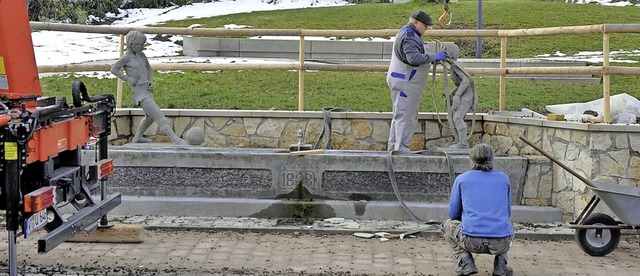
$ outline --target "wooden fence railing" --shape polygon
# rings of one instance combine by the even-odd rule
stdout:
[[[499,110],[504,112],[506,103],[506,76],[510,74],[584,74],[601,75],[603,80],[604,122],[610,122],[610,75],[640,75],[640,67],[609,66],[609,59],[610,55],[609,44],[610,33],[640,33],[640,24],[605,24],[599,25],[557,27],[507,30],[427,30],[426,37],[497,37],[501,39],[500,48],[500,68],[470,68],[466,70],[473,75],[491,75],[500,76]],[[385,65],[326,64],[304,64],[304,36],[360,37],[393,37],[398,30],[318,30],[296,29],[219,29],[203,28],[199,29],[164,27],[134,27],[76,25],[56,23],[31,22],[31,29],[38,30],[111,34],[120,34],[120,51],[123,51],[124,34],[134,29],[147,34],[161,34],[203,36],[300,36],[299,61],[288,64],[271,64],[267,63],[253,64],[212,64],[190,63],[175,63],[153,64],[153,70],[297,70],[299,74],[299,91],[298,110],[304,110],[304,70],[349,71],[386,71],[389,67]],[[512,37],[520,37],[552,35],[591,34],[602,33],[603,41],[603,66],[575,67],[524,67],[510,68],[506,66],[507,52],[507,38]],[[110,71],[110,65],[102,64],[93,65],[83,64],[72,64],[57,66],[38,66],[40,73],[61,72],[104,71]],[[122,88],[122,82],[118,81],[117,104],[121,106]]]

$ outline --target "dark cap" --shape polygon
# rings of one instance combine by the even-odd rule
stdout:
[[[425,12],[421,10],[416,10],[411,16],[411,18],[421,22],[426,25],[433,25],[433,22],[429,15]]]

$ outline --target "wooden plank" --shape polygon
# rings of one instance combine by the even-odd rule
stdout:
[[[293,155],[299,156],[300,155],[317,154],[322,154],[326,151],[323,149],[315,149],[317,150],[313,150],[297,151],[291,152],[288,154]]]
[[[139,243],[143,242],[144,227],[141,225],[117,224],[108,228],[97,228],[92,234],[88,234],[85,230],[80,233],[67,239],[67,242],[75,242],[98,243]]]
[[[603,93],[603,122],[607,123],[611,123],[610,100],[610,75],[605,73],[602,77]],[[603,33],[603,68],[609,67],[610,51],[610,45],[609,41],[610,35],[607,33]]]
[[[506,105],[506,68],[507,46],[507,38],[502,36],[501,40],[500,53],[500,69],[505,70],[500,76],[499,85],[499,111],[505,111]]]

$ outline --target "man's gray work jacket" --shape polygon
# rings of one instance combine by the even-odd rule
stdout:
[[[394,88],[407,92],[422,91],[426,85],[429,68],[429,64],[435,62],[435,55],[428,54],[428,48],[422,39],[421,36],[413,24],[409,23],[406,26],[399,30],[395,38],[391,60],[387,76],[387,82],[392,90]]]

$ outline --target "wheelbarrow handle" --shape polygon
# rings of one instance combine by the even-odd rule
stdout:
[[[561,167],[565,170],[570,173],[583,182],[588,186],[592,188],[597,188],[597,186],[592,182],[567,166],[552,156],[533,144],[533,143],[523,136],[518,137],[527,144],[542,154]]]

